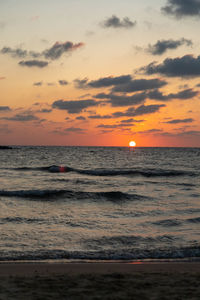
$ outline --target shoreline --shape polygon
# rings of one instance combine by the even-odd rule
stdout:
[[[153,300],[157,299],[168,300],[173,300],[182,299],[180,300],[200,299],[200,262],[173,262],[151,263],[147,262],[119,263],[26,263],[12,263],[0,263],[0,299],[14,300],[34,300],[38,299],[46,300],[55,299],[64,300],[68,299],[73,300],[91,300],[95,299],[112,300],[133,300]]]
[[[177,261],[171,262],[154,262],[135,261],[131,262],[0,262],[0,277],[9,276],[35,276],[36,274],[41,276],[58,275],[62,275],[69,274],[67,275],[90,274],[106,274],[119,273],[123,274],[140,273],[200,273],[200,262],[183,262]]]

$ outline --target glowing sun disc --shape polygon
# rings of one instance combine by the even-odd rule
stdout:
[[[129,144],[130,147],[135,147],[136,146],[136,142],[134,141],[130,141]]]

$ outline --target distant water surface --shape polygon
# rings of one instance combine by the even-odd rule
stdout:
[[[17,147],[13,149],[5,149],[0,151],[0,261],[11,260],[40,260],[49,259],[108,260],[157,259],[200,258],[200,148],[136,148],[132,150],[128,148],[106,147]]]

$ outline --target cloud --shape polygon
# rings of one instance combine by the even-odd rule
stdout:
[[[194,56],[190,55],[186,55],[182,57],[173,58],[169,58],[165,59],[163,63],[155,65],[157,64],[154,62],[140,69],[143,71],[147,74],[150,75],[159,73],[169,77],[196,77],[200,76],[200,57],[199,55],[196,59]]]
[[[64,86],[68,84],[69,83],[65,80],[60,80],[58,81],[61,86]]]
[[[68,41],[63,43],[57,42],[51,47],[52,48],[47,49],[42,53],[46,59],[56,60],[57,59],[61,57],[64,53],[73,51],[85,45],[83,44],[85,43],[81,43],[73,44],[72,42]]]
[[[130,75],[121,75],[123,76],[114,77],[112,76],[100,78],[98,80],[88,81],[88,79],[86,78],[82,80],[77,79],[73,81],[75,82],[75,85],[78,88],[84,89],[82,88],[95,88],[110,87],[114,85],[119,85],[124,84],[128,82],[132,79]]]
[[[76,88],[83,89],[88,88],[87,84],[88,80],[86,77],[85,79],[79,80],[81,79],[76,79],[74,80],[74,84]]]
[[[40,119],[32,114],[16,114],[15,116],[11,117],[5,117],[0,119],[11,121],[18,121],[22,122],[31,121],[38,120]]]
[[[167,132],[163,132],[162,135],[167,136],[178,137],[185,136],[183,137],[187,136],[189,138],[193,136],[195,136],[199,137],[200,135],[200,131],[196,130],[185,131],[184,128],[183,130],[175,133]]]
[[[81,134],[85,132],[85,130],[81,128],[74,127],[71,127],[67,128],[63,131],[70,133],[70,132],[73,133],[77,133]]]
[[[82,116],[78,116],[77,118],[76,116],[76,120],[86,120],[86,118]]]
[[[112,16],[104,21],[102,25],[105,28],[120,28],[129,29],[134,27],[135,25],[136,27],[136,21],[132,22],[128,17],[124,17],[121,21],[117,16],[113,15]]]
[[[176,119],[165,122],[163,123],[172,124],[187,123],[191,123],[195,120],[191,118],[187,118],[185,119]]]
[[[0,80],[2,80],[6,79],[6,77],[0,77]]]
[[[158,134],[163,132],[163,130],[161,129],[149,129],[151,130],[138,131],[137,134]]]
[[[157,88],[159,88],[166,85],[167,83],[168,82],[158,79],[149,79],[151,80],[143,79],[138,79],[134,80],[130,80],[127,82],[118,86],[116,86],[111,90],[114,92],[126,92],[128,93],[138,91],[142,91]]]
[[[3,111],[10,111],[11,110],[9,106],[0,106],[0,112]]]
[[[137,123],[144,122],[144,120],[138,120],[131,118],[129,119],[121,120],[121,123],[124,123],[122,124],[127,123]]]
[[[75,44],[69,41],[65,41],[67,42],[57,42],[51,47],[41,52],[30,51],[19,48],[11,49],[13,48],[7,47],[3,47],[0,51],[1,54],[7,54],[17,58],[31,58],[36,59],[34,58],[44,57],[45,59],[54,60],[58,59],[65,53],[70,53],[75,50],[85,45],[82,42]]]
[[[81,128],[75,127],[69,127],[64,129],[60,128],[56,128],[53,132],[52,130],[52,133],[62,135],[67,135],[71,133],[84,134],[85,132],[85,130]]]
[[[36,67],[43,68],[47,66],[48,66],[48,62],[47,61],[33,60],[30,60],[26,61],[20,61],[18,64],[22,66],[31,67]]]
[[[3,47],[0,52],[2,54],[8,54],[12,56],[13,57],[21,58],[25,58],[29,56],[33,58],[37,58],[42,55],[41,54],[37,52],[24,50],[20,48],[13,49],[9,47]]]
[[[54,102],[53,101],[52,107],[55,108],[62,110],[67,110],[69,114],[70,113],[79,113],[86,108],[93,106],[97,106],[99,103],[93,100],[80,100],[68,101],[58,100]]]
[[[166,14],[174,16],[177,18],[181,18],[185,16],[187,17],[200,16],[200,1],[198,0],[168,0],[167,3],[167,5],[161,8],[162,12],[163,12]]]
[[[117,112],[113,113],[113,116],[116,117],[133,117],[142,115],[155,113],[159,111],[160,109],[161,108],[166,106],[163,104],[161,105],[142,105],[135,109],[136,108],[131,107],[127,110],[124,112]]]
[[[196,96],[199,92],[192,89],[186,89],[176,93],[171,93],[167,95],[163,95],[159,90],[150,91],[147,95],[149,98],[150,99],[161,101],[170,101],[174,99],[176,99],[185,100],[190,99]]]
[[[165,40],[159,40],[153,45],[149,45],[147,49],[148,52],[154,55],[161,55],[167,51],[169,49],[176,49],[181,46],[185,44],[185,45],[190,46],[192,45],[192,41],[184,38],[183,38],[179,40],[171,40],[173,39]]]
[[[97,128],[112,129],[118,128],[129,127],[136,126],[133,124],[101,124],[95,127]]]
[[[48,113],[52,112],[52,109],[42,108],[44,109],[42,109],[36,112],[41,113]]]
[[[102,115],[96,114],[98,115],[91,115],[87,118],[94,119],[109,119],[114,117],[111,115]]]
[[[97,94],[95,97],[99,99],[109,99],[105,102],[108,103],[109,103],[114,107],[130,106],[139,104],[145,101],[146,97],[146,94],[144,93],[137,93],[133,95],[129,96],[123,95],[124,96],[119,96],[115,94],[109,94],[99,93],[101,94]]]
[[[41,81],[40,82],[36,82],[32,84],[35,86],[42,86],[43,82]]]

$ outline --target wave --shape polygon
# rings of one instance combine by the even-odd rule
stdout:
[[[191,218],[186,220],[191,223],[196,223],[194,224],[199,223],[200,223],[200,217],[195,217],[197,218]]]
[[[193,223],[195,224],[200,223],[200,217],[193,217],[195,218],[181,219],[166,219],[160,220],[153,222],[151,222],[151,224],[159,226],[168,227],[174,227],[179,226],[185,223],[185,222],[188,223]]]
[[[196,246],[180,247],[175,248],[155,249],[147,250],[149,249],[133,249],[129,248],[125,249],[121,248],[122,249],[99,251],[76,251],[54,250],[40,250],[35,252],[31,251],[22,251],[24,252],[16,251],[0,251],[0,261],[15,261],[34,260],[36,261],[53,259],[56,260],[60,259],[75,260],[122,260],[127,261],[139,259],[186,259],[190,258],[191,259],[200,258],[200,245]]]
[[[26,167],[12,168],[13,170],[22,171],[42,171],[54,173],[60,173],[75,172],[79,174],[87,175],[92,176],[124,176],[122,175],[129,176],[133,176],[154,177],[163,177],[184,176],[195,176],[199,175],[197,173],[193,171],[175,170],[154,169],[146,168],[148,169],[141,168],[137,168],[113,169],[81,169],[77,169],[66,166],[61,166],[51,165],[53,166],[41,167]]]
[[[120,247],[125,247],[132,246],[137,247],[140,245],[148,245],[148,248],[149,247],[156,244],[166,244],[166,243],[170,244],[175,240],[178,238],[171,235],[159,235],[154,237],[148,236],[144,237],[139,235],[128,236],[120,235],[118,236],[103,236],[100,238],[95,238],[87,239],[83,240],[83,244],[90,249],[92,245],[95,245],[95,250],[98,246],[99,249],[110,246],[112,247],[112,249]]]
[[[26,223],[30,224],[34,223],[35,224],[39,224],[44,222],[44,219],[34,218],[17,217],[7,217],[3,218],[0,218],[0,224],[12,223],[19,224]]]
[[[0,196],[7,197],[16,197],[34,199],[42,199],[46,200],[51,199],[72,199],[76,200],[89,199],[99,200],[97,199],[104,199],[112,201],[136,200],[140,200],[151,199],[148,197],[136,194],[132,194],[124,193],[119,191],[97,192],[71,191],[73,190],[20,190],[10,191],[0,190]]]
[[[167,227],[172,227],[181,225],[181,220],[175,219],[163,219],[165,220],[161,220],[154,222],[151,223],[154,225],[155,225]]]

